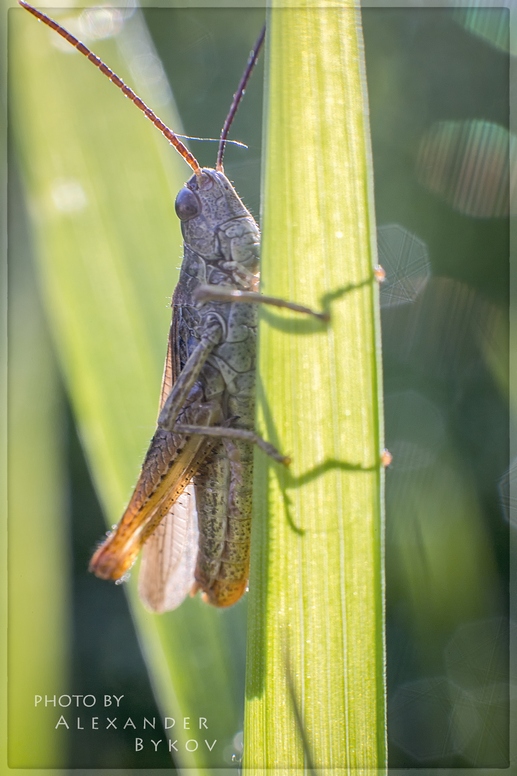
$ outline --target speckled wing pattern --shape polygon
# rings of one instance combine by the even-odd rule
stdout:
[[[192,480],[169,510],[157,528],[144,544],[139,575],[139,594],[142,601],[147,608],[156,613],[161,613],[177,608],[193,588],[198,546],[198,524],[194,486]],[[168,347],[161,387],[159,410],[161,409],[172,388],[180,369],[177,351],[174,346],[175,330],[174,317],[169,336]]]

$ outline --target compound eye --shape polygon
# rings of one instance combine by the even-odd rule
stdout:
[[[188,188],[182,188],[178,194],[175,203],[175,210],[178,217],[181,221],[187,221],[198,215],[201,210],[201,205],[197,196]]]

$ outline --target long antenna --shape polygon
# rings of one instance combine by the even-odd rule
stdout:
[[[156,114],[130,88],[98,57],[85,45],[55,21],[23,0],[18,0],[19,4],[39,20],[55,31],[82,54],[91,62],[130,99],[161,132],[176,149],[190,166],[196,175],[201,175],[201,167],[193,155],[170,128],[166,126]]]
[[[247,64],[237,90],[233,97],[233,100],[226,118],[221,132],[217,157],[216,166],[216,170],[223,172],[223,158],[225,150],[228,133],[240,103],[244,95],[248,81],[256,63],[265,38],[266,26],[264,25],[256,42],[249,56]]]

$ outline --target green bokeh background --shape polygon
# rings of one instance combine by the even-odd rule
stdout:
[[[509,747],[508,632],[509,534],[511,521],[509,411],[516,401],[510,392],[508,361],[510,283],[508,202],[509,116],[509,14],[505,11],[370,8],[363,17],[371,119],[377,222],[382,234],[380,260],[387,269],[383,330],[387,446],[395,456],[387,478],[387,521],[388,721],[391,768],[506,767]],[[144,764],[132,752],[133,731],[110,734],[52,731],[52,711],[45,717],[29,707],[35,692],[126,695],[125,717],[159,716],[122,588],[105,585],[85,574],[89,555],[105,527],[81,444],[92,446],[87,430],[76,430],[48,327],[49,300],[41,302],[42,279],[33,255],[38,243],[30,225],[39,215],[25,187],[31,176],[32,152],[21,119],[30,85],[21,76],[23,63],[14,20],[10,36],[10,88],[9,199],[10,513],[11,649],[25,669],[11,674],[11,711],[25,722],[12,729],[14,757],[23,768],[168,768],[166,752],[150,753]],[[180,251],[172,204],[175,185],[163,181],[172,166],[166,145],[150,152],[165,165],[157,174],[163,190],[163,214],[147,208],[148,170],[131,172],[133,159],[144,152],[137,145],[128,146],[118,125],[112,147],[89,159],[91,151],[72,146],[86,161],[121,177],[119,197],[127,200],[129,251],[138,276],[136,286],[157,299],[155,350],[145,354],[146,377],[129,365],[121,383],[137,382],[133,403],[150,405],[135,432],[120,419],[121,433],[128,435],[124,493],[100,492],[105,504],[126,498],[152,429],[169,313],[167,307]],[[216,138],[264,14],[260,9],[146,9],[143,17],[169,79],[183,127],[188,134]],[[228,742],[227,767],[237,752],[244,691],[245,601],[229,612],[211,614],[199,631],[197,663],[209,672],[223,671],[228,698],[211,698]],[[259,65],[231,133],[250,148],[228,150],[226,172],[255,216],[260,215],[261,69]],[[111,124],[93,72],[89,96],[92,127]],[[157,217],[170,219],[170,241],[148,242]],[[192,144],[201,164],[213,165],[216,145]],[[127,108],[127,122],[146,123],[114,92],[115,114]],[[226,652],[213,657],[210,642],[222,633]],[[392,304],[399,278],[408,303]],[[48,83],[47,109],[50,115],[57,83]],[[112,63],[100,39],[93,48]],[[187,175],[180,163],[174,170],[180,181]],[[50,46],[49,36],[39,34],[42,46]],[[69,142],[76,143],[72,116]],[[29,757],[25,735],[33,739]]]

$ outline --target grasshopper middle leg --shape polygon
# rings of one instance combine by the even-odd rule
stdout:
[[[330,318],[329,312],[319,312],[302,305],[275,297],[264,295],[254,291],[233,290],[224,286],[206,285],[201,285],[196,290],[194,295],[197,300],[202,302],[211,301],[232,302],[254,304],[266,304],[313,316],[323,321],[328,322]]]
[[[182,424],[175,424],[173,430],[183,434],[192,434],[224,438],[245,441],[255,444],[274,460],[285,465],[289,465],[291,461],[289,457],[283,455],[271,444],[254,432],[249,430],[234,428],[229,428],[222,426],[202,426]]]

